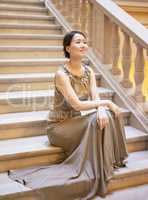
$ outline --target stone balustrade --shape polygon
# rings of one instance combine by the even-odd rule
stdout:
[[[104,64],[111,64],[112,67],[111,72],[114,76],[121,76],[120,84],[126,89],[129,90],[130,87],[133,92],[131,95],[137,103],[148,103],[148,74],[145,73],[146,64],[148,69],[148,30],[142,25],[130,16],[111,0],[51,0],[65,18],[70,22],[73,28],[83,31],[87,35],[89,39],[89,43],[92,48],[94,52]],[[147,87],[144,93],[142,88],[144,80],[147,80]],[[133,71],[132,78],[130,73],[132,68]]]

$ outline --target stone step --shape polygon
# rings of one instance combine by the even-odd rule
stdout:
[[[10,199],[11,196],[13,199],[14,200],[14,198],[18,200],[20,199],[21,200],[25,200],[24,197],[28,199],[26,200],[38,200],[36,199],[32,199],[34,198],[30,199],[28,195],[28,194],[23,193],[26,191],[26,192],[28,191],[29,193],[30,189],[16,182],[11,180],[8,176],[7,173],[0,173],[0,200],[6,200]]]
[[[112,180],[109,182],[108,187],[108,191],[110,192],[115,190],[119,190],[123,188],[126,188],[130,186],[135,186],[144,184],[148,183],[148,177],[147,179],[148,173],[148,152],[146,151],[142,151],[134,153],[130,153],[128,160],[127,167],[125,168],[120,169],[117,171],[115,173]],[[0,176],[0,200],[6,200],[10,199],[21,200],[40,200],[42,199],[38,196],[39,194],[32,190],[31,190],[24,186],[16,182],[11,180],[8,176],[7,173],[1,173]],[[95,197],[95,200],[100,199],[103,199],[98,197],[97,199]],[[106,198],[108,199],[108,195]]]
[[[20,15],[18,14],[24,15],[28,15],[26,16],[30,15],[34,15],[45,16],[52,16],[50,12],[46,10],[44,11],[40,10],[42,11],[35,11],[37,10],[33,11],[35,10],[29,11],[31,10],[28,11],[24,9],[25,10],[21,9],[23,10],[19,9],[21,10],[17,9],[19,10],[10,10],[12,9],[8,10],[4,9],[5,8],[2,9],[0,4],[0,12],[1,14],[12,15]]]
[[[127,139],[128,151],[130,152],[143,151],[147,149],[148,135],[147,133],[145,133],[142,131],[131,126],[127,125],[128,126],[125,126],[126,137]]]
[[[148,2],[144,2],[138,1],[139,2],[131,1],[116,0],[115,2],[119,3],[117,4],[119,5],[124,9],[129,12],[136,12],[147,13],[148,15]]]
[[[45,90],[49,89],[49,84],[51,89],[53,89],[54,83],[53,85],[54,78],[54,73],[26,73],[24,74],[0,74],[0,92],[4,92],[9,91],[10,87],[11,89],[11,91],[26,91],[31,90],[29,91],[36,90]],[[96,74],[96,80],[99,87],[100,84],[101,74]]]
[[[6,49],[9,46],[27,46],[39,46],[44,45],[45,47],[49,47],[49,45],[62,45],[63,37],[63,35],[61,34],[20,34],[16,34],[12,33],[14,34],[0,34],[0,45],[3,45],[4,48],[6,45]]]
[[[58,69],[60,65],[63,65],[66,61],[68,59],[62,58],[64,59],[57,58],[59,59],[53,59],[49,58],[51,59],[16,59],[0,60],[0,71],[1,75],[3,72],[4,74],[11,73],[33,73],[50,72],[54,72]]]
[[[43,136],[39,136],[22,138],[12,139],[0,141],[0,171],[2,172],[6,171],[10,169],[14,169],[32,166],[39,165],[45,165],[49,163],[59,162],[59,158],[61,161],[63,158],[64,153],[62,149],[62,148],[52,146],[48,140],[48,139],[47,135]],[[137,142],[142,140],[146,142],[145,138],[146,139],[148,140],[148,136],[146,133],[140,132],[137,134],[138,130],[136,129],[132,129],[134,128],[129,126],[124,130],[126,130],[126,134],[128,144],[128,147],[130,150],[131,146],[134,148],[134,140],[137,140]],[[131,136],[130,134],[132,134],[132,139],[128,141],[128,140]],[[18,162],[18,160],[20,161],[21,160],[23,162]]]
[[[64,57],[63,48],[62,46],[53,46],[49,45],[51,46],[0,46],[0,59],[15,59],[20,58],[18,59],[31,58],[53,58]]]
[[[0,13],[0,22],[3,23],[21,24],[26,24],[30,23],[39,24],[44,24],[48,25],[49,24],[54,23],[55,19],[53,16],[36,15],[30,14],[32,15],[14,14],[16,15],[12,14],[8,14]]]
[[[12,4],[11,5],[9,4],[0,3],[0,12],[5,12],[6,15],[8,11],[9,14],[10,12],[11,14],[11,12],[15,14],[15,13],[19,14],[17,13],[26,14],[42,14],[47,15],[48,11],[47,8],[43,7],[29,6],[16,5]]]
[[[29,20],[45,20],[50,21],[56,19],[52,16],[48,16],[38,15],[32,15],[34,14],[30,15],[18,14],[13,15],[15,14],[8,14],[0,13],[0,20],[3,19],[10,19],[8,20],[12,19],[16,19]]]
[[[108,187],[108,191],[112,191],[131,187],[148,183],[148,151],[141,151],[137,152],[134,152],[130,154],[129,155],[127,166],[126,168],[118,169],[115,173],[114,177],[109,183]]]
[[[54,77],[54,73],[28,73],[24,74],[0,74],[0,90],[1,92],[5,92],[9,90],[10,87],[11,89],[11,91],[23,91],[25,88],[26,92],[28,90],[32,91],[33,90],[46,90],[49,88],[49,84],[50,84],[50,88],[52,88],[52,85]]]
[[[8,139],[17,138],[34,136],[41,135],[45,135],[46,133],[46,129],[48,117],[50,113],[48,110],[43,110],[45,111],[38,111],[26,112],[14,113],[4,114],[0,114],[0,138],[1,140]],[[130,116],[130,112],[126,109],[122,109],[122,113],[124,118],[124,121],[125,125],[128,125],[128,119]]]
[[[53,98],[54,94],[54,90],[50,89],[50,84],[48,90],[44,90],[28,91],[21,91],[11,92],[11,87],[13,88],[13,84],[9,89],[9,91],[0,93],[0,113],[7,113],[18,112],[33,111],[44,110],[48,109],[52,107]],[[97,89],[97,93],[100,95],[101,99],[112,99],[115,93],[111,90],[107,88],[98,87]]]
[[[25,5],[33,5],[37,6],[44,5],[43,1],[37,0],[20,0],[22,1],[18,0],[1,0],[0,3],[9,4],[14,4],[12,5],[17,4],[19,4],[24,6]]]
[[[19,24],[15,23],[17,24],[5,23],[0,23],[0,33],[1,33],[5,34],[4,33],[8,34],[9,33],[14,33],[16,34],[21,33],[25,34],[26,33],[30,34],[34,33],[39,34],[57,34],[61,33],[61,27],[60,25],[52,24],[47,24],[49,25],[43,24]]]
[[[0,163],[1,163],[0,167],[0,171],[6,171],[9,169],[14,169],[32,166],[39,165],[44,165],[58,162],[62,160],[64,155],[64,153],[62,149],[58,147],[55,147],[49,144],[47,136],[37,136],[35,137],[23,138],[7,140],[8,141],[0,141],[0,147],[1,151],[0,156]],[[20,161],[22,162],[17,162]]]

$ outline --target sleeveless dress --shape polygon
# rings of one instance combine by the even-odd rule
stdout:
[[[49,140],[52,145],[62,147],[65,153],[65,158],[61,163],[47,166],[39,166],[25,169],[13,170],[8,173],[10,178],[23,184],[27,187],[32,188],[40,200],[88,200],[96,195],[105,196],[107,192],[107,183],[112,178],[114,169],[113,164],[117,165],[127,157],[127,152],[124,128],[122,118],[115,118],[113,113],[109,110],[106,111],[109,118],[109,124],[101,131],[96,119],[96,111],[84,115],[80,112],[73,109],[71,105],[66,100],[55,84],[55,91],[53,108],[49,113],[49,117],[47,129]],[[90,71],[88,66],[84,66],[85,70],[83,76],[80,77],[72,75],[65,67],[61,67],[65,74],[66,73],[70,80],[71,84],[77,95],[82,101],[90,98]]]

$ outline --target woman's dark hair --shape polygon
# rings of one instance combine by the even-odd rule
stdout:
[[[80,34],[84,36],[85,39],[86,37],[86,36],[83,32],[77,31],[70,31],[72,32],[68,32],[64,37],[63,42],[63,48],[64,54],[66,58],[70,58],[70,55],[68,51],[67,53],[66,47],[70,45],[73,38],[75,34]]]

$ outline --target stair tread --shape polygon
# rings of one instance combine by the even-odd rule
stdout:
[[[18,124],[21,123],[29,123],[42,121],[46,121],[48,119],[48,115],[49,111],[47,110],[43,110],[45,111],[38,111],[26,112],[12,113],[4,114],[0,114],[0,126],[7,125],[15,124],[18,123]],[[128,113],[130,112],[127,109],[123,108],[122,109],[123,113],[127,114]]]
[[[1,140],[0,143],[0,160],[9,159],[9,158],[11,159],[20,157],[37,156],[43,154],[51,154],[58,153],[62,152],[62,148],[49,145],[47,134],[43,136],[38,136],[22,138],[11,139],[5,140]],[[129,131],[129,125],[127,129],[125,125],[125,130],[127,141],[132,131],[128,132]],[[134,139],[134,136],[137,137],[137,133],[135,132],[135,128],[131,127],[130,128],[132,130],[133,130],[132,136]],[[138,134],[139,138],[146,134],[140,131],[139,130],[139,134]],[[136,155],[142,155],[137,153],[134,153],[132,157],[128,157],[131,159],[134,159]],[[146,158],[148,159],[148,154]],[[145,153],[144,156],[146,156]],[[140,158],[141,159],[144,157]],[[138,132],[138,130],[136,131]]]
[[[8,177],[7,173],[0,173],[0,196],[3,195],[17,193],[19,192],[30,191],[30,189],[24,186],[23,185],[16,182],[12,180]]]
[[[18,5],[20,4],[13,4],[12,2],[12,4],[2,1],[4,2],[0,2],[0,7],[3,7],[1,8],[6,7],[6,9],[9,8],[17,8],[15,9],[19,8],[22,8],[22,4]],[[45,7],[41,7],[37,5],[33,5],[32,4],[28,5],[23,5],[23,8],[35,9],[42,10],[46,10],[47,12],[47,8]]]
[[[127,0],[129,1],[125,1],[121,0],[123,1],[119,0],[121,1],[117,0],[116,1],[117,3],[122,6],[126,6],[125,5],[129,7],[132,6],[140,8],[138,7],[144,7],[144,8],[148,7],[148,2],[143,2],[139,1],[141,2],[131,1]]]
[[[62,152],[62,149],[60,147],[56,147],[51,145],[49,145],[48,138],[46,135],[44,136],[38,136],[25,138],[21,138],[5,140],[0,141],[0,160],[7,159],[5,158],[10,159],[23,157],[24,158],[30,156],[45,154],[51,154],[58,153]]]
[[[13,34],[15,33],[11,34],[1,34],[0,32],[0,39],[63,39],[63,35],[53,34]]]
[[[36,81],[49,80],[53,80],[54,76],[54,73],[26,73],[24,74],[0,74],[0,83],[9,83],[10,80],[12,82],[10,83],[15,82],[15,83],[18,82],[25,82],[23,81],[28,82],[33,80]]]
[[[1,19],[6,18],[4,19],[8,18],[13,19],[18,19],[18,20],[23,18],[24,19],[31,19],[46,20],[53,20],[56,19],[52,16],[47,16],[49,15],[45,16],[41,15],[36,15],[30,14],[32,15],[28,15],[24,14],[26,15],[22,14],[8,14],[0,13],[0,17]]]
[[[14,99],[20,98],[20,99],[24,98],[45,97],[49,97],[54,95],[54,90],[52,89],[48,90],[43,90],[27,91],[19,91],[9,92],[11,91],[5,92],[0,92],[0,100]],[[97,86],[97,91],[99,94],[110,93],[112,94],[110,95],[114,94],[114,91],[108,88],[98,87]]]
[[[115,173],[111,182],[115,180],[115,179],[119,179],[123,177],[135,175],[138,173],[141,173],[148,170],[148,152],[146,151],[139,151],[141,152],[130,153],[128,159],[127,167],[118,169]],[[8,195],[16,193],[19,193],[23,191],[29,191],[31,190],[22,185],[13,181],[8,177],[7,173],[1,173],[0,176],[0,195]],[[10,186],[10,190],[8,189]]]
[[[54,50],[61,51],[63,50],[63,47],[61,46],[51,46],[47,45],[49,46],[0,46],[0,51],[50,51]]]
[[[0,66],[15,66],[13,65],[18,66],[34,65],[35,65],[35,66],[40,64],[41,65],[52,63],[52,64],[54,63],[61,64],[65,62],[66,61],[68,60],[65,58],[49,58],[47,59],[43,58],[45,59],[39,58],[41,59],[4,59],[0,60]]]
[[[25,0],[20,0],[22,1],[16,0],[1,0],[1,2],[6,3],[17,3],[30,4],[43,4],[43,2],[42,1],[32,0],[27,1]]]
[[[55,75],[55,73],[50,73],[52,72],[48,73],[49,72],[45,73],[41,72],[43,73],[26,73],[22,74],[24,73],[12,74],[0,74],[0,83],[8,83],[12,82],[10,83],[24,82],[22,83],[26,82],[35,81],[39,82],[40,81],[44,81],[48,80],[49,81],[53,81],[53,79]],[[101,77],[102,76],[98,73],[96,73],[96,79],[100,79]]]
[[[114,178],[119,178],[127,176],[129,176],[130,173],[130,177],[133,173],[133,175],[139,173],[137,172],[145,171],[145,169],[148,173],[148,151],[137,151],[139,152],[134,152],[130,153],[128,158],[127,167],[125,168],[121,168],[116,171],[115,172]]]
[[[5,28],[9,29],[7,28],[22,29],[26,29],[30,28],[31,29],[35,29],[39,30],[41,29],[45,29],[45,30],[53,28],[56,29],[61,29],[61,25],[53,24],[36,24],[30,23],[26,24],[22,24],[12,23],[14,24],[10,23],[0,23],[0,28]]]
[[[125,126],[126,138],[127,138],[129,142],[136,141],[138,140],[139,142],[139,139],[143,140],[148,139],[148,134],[142,131],[131,126]]]

